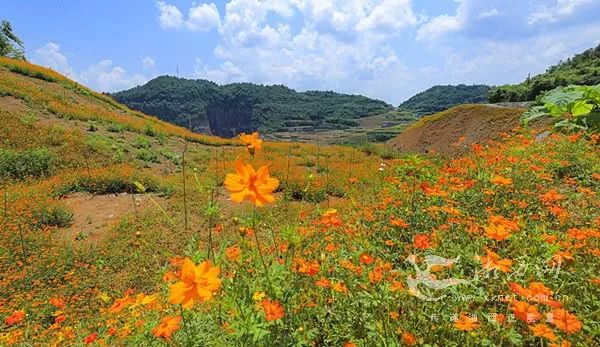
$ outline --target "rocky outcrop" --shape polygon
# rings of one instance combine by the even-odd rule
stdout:
[[[233,137],[244,132],[249,133],[256,130],[252,116],[253,107],[250,98],[242,93],[223,93],[206,107],[206,113],[212,134],[222,137]]]

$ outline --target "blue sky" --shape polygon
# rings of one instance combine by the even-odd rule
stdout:
[[[547,66],[600,43],[600,0],[253,0],[205,1],[167,0],[95,1],[59,0],[0,1],[0,17],[11,21],[15,30],[25,43],[29,60],[55,69],[98,91],[117,91],[141,84],[156,76],[164,74],[176,75],[177,66],[181,77],[208,79],[220,83],[244,81],[267,84],[284,84],[299,90],[318,89],[360,94],[385,100],[395,105],[416,93],[436,84],[498,84],[519,82],[527,75],[543,72]]]

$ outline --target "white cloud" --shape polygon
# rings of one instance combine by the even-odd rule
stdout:
[[[188,18],[186,25],[189,30],[196,31],[208,31],[214,28],[218,28],[220,25],[220,15],[218,10],[214,2],[209,4],[201,4],[195,7],[190,8]]]
[[[528,16],[527,23],[530,25],[534,25],[541,22],[542,23],[546,22],[551,23],[557,22],[571,16],[582,7],[593,4],[593,0],[556,0],[553,6],[542,6],[533,12]]]
[[[479,13],[478,18],[485,18],[496,17],[500,15],[500,12],[494,7],[491,8],[483,11]]]
[[[559,61],[578,53],[583,49],[590,47],[600,29],[600,25],[596,24],[565,30],[558,33],[549,33],[517,41],[503,42],[489,41],[481,46],[473,57],[449,48],[445,54],[446,58],[444,73],[446,79],[455,83],[474,83],[497,84],[520,82],[529,74],[533,75],[541,73],[550,66],[555,64]]]
[[[32,61],[37,64],[51,68],[93,89],[103,92],[107,91],[110,92],[130,88],[145,83],[148,79],[144,74],[128,74],[125,69],[120,66],[114,66],[112,61],[108,59],[103,60],[98,63],[80,71],[75,69],[70,65],[66,56],[62,53],[58,44],[51,42],[36,50]],[[145,72],[156,76],[155,61],[149,57],[145,57],[142,61],[142,66]]]
[[[189,10],[187,19],[184,18],[183,14],[175,5],[169,4],[163,1],[158,1],[156,4],[159,11],[158,21],[163,29],[179,29],[183,28],[192,31],[209,31],[220,26],[220,20],[221,22],[219,11],[214,3],[204,3],[197,5],[193,5]]]
[[[158,8],[160,14],[158,19],[160,24],[163,29],[174,28],[180,28],[183,23],[183,14],[176,6],[168,4],[163,1],[158,1],[156,4]]]
[[[67,59],[65,55],[61,53],[59,45],[53,42],[49,42],[44,46],[40,48],[35,51],[35,56],[33,60],[36,64],[42,65],[53,69],[63,74],[68,75],[73,75]]]
[[[407,26],[412,26],[417,24],[417,18],[412,9],[410,0],[385,0],[373,8],[369,14],[360,20],[357,26],[359,30],[389,29],[398,30]]]
[[[144,57],[142,61],[143,70],[145,71],[149,71],[155,69],[156,63],[151,57]]]
[[[456,0],[459,4],[455,15],[449,15],[445,14],[438,16],[432,18],[418,29],[416,37],[416,41],[434,41],[448,33],[455,32],[463,29],[467,21],[468,11],[468,0]]]
[[[114,66],[112,60],[107,59],[99,62],[98,64],[89,66],[86,70],[82,71],[79,75],[81,82],[87,85],[92,86],[98,90],[103,91],[116,91],[130,88],[144,83],[148,80],[141,74],[128,75],[125,70],[125,69],[119,66]]]
[[[214,50],[214,56],[222,61],[215,64],[208,64],[196,61],[195,77],[211,79],[221,83],[240,81],[257,81],[270,84],[285,84],[296,89],[334,89],[350,92],[362,87],[383,76],[391,76],[405,70],[398,55],[386,40],[399,36],[404,28],[417,25],[418,20],[412,9],[410,0],[377,0],[373,1],[351,0],[232,0],[227,2],[219,31],[220,41]],[[288,21],[291,16],[295,16],[294,27]]]

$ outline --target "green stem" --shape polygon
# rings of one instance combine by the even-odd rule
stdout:
[[[187,346],[189,347],[193,346],[191,339],[191,337],[189,327],[182,305],[180,305],[179,308],[180,308],[180,312],[184,325],[184,329],[186,334],[187,340]]]
[[[267,266],[262,252],[258,236],[258,231],[256,225],[256,221],[258,217],[257,210],[256,206],[254,206],[252,218],[252,228],[254,233],[256,245],[262,265],[263,265],[265,276],[271,293],[269,294],[273,295],[274,291],[271,283]]]

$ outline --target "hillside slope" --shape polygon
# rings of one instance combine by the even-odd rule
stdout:
[[[399,109],[414,113],[417,116],[427,115],[442,111],[454,106],[461,104],[472,103],[481,103],[487,101],[487,94],[490,88],[488,85],[462,85],[442,85],[434,86],[426,90],[415,95],[404,102],[399,107]]]
[[[489,345],[539,346],[541,340],[524,313],[535,312],[537,317],[560,317],[543,328],[557,343],[569,341],[574,346],[597,346],[600,285],[600,161],[597,136],[554,134],[540,141],[526,130],[499,140],[452,160],[431,156],[386,154],[374,147],[357,148],[298,143],[262,142],[262,148],[250,151],[239,142],[198,135],[132,111],[53,72],[27,63],[0,59],[0,346],[388,346],[409,345],[480,346],[483,340]],[[453,288],[425,289],[414,280],[431,269],[431,284],[454,283]],[[415,128],[428,126],[458,113],[451,111],[422,119]],[[457,108],[474,116],[483,105],[468,105]],[[428,325],[434,312],[440,322]],[[266,203],[260,209],[253,201]]]
[[[600,45],[598,45],[557,64],[548,68],[545,73],[540,74],[530,78],[519,84],[499,86],[492,89],[489,93],[489,101],[493,103],[502,102],[534,101],[538,95],[560,86],[565,86],[573,84],[578,85],[594,85],[600,83]]]
[[[346,128],[357,124],[356,119],[389,111],[392,107],[384,102],[357,95],[351,95],[322,91],[299,92],[281,85],[266,86],[249,83],[237,83],[220,86],[206,80],[191,80],[167,76],[161,76],[142,86],[112,94],[114,98],[130,107],[161,118],[172,123],[187,127],[191,125],[195,131],[208,132],[225,137],[230,137],[242,132],[247,132],[259,129],[263,131],[284,131],[289,127]]]
[[[444,155],[453,156],[467,152],[472,144],[479,143],[485,143],[490,140],[494,140],[505,134],[509,133],[520,124],[520,118],[526,108],[480,104],[467,104],[457,106],[436,114],[425,117],[388,142],[393,148],[403,152],[424,153],[434,152]],[[549,123],[541,122],[533,125],[542,127]]]

